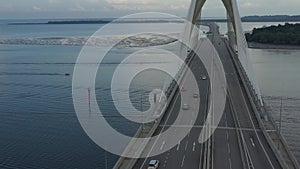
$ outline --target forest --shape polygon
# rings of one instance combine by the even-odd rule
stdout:
[[[285,23],[285,25],[271,26],[259,28],[254,28],[252,32],[253,33],[246,33],[246,38],[248,42],[252,42],[269,44],[284,45],[300,45],[300,23],[294,24]]]

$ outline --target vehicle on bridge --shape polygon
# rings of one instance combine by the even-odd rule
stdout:
[[[198,93],[194,93],[193,96],[193,98],[198,98],[199,96],[199,94]]]
[[[182,109],[185,110],[189,110],[189,105],[187,104],[183,104],[183,105]]]
[[[157,169],[159,165],[159,161],[157,160],[151,160],[149,163],[148,169]]]

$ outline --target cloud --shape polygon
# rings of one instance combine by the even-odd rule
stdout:
[[[48,0],[48,3],[51,4],[58,4],[62,1],[58,0]]]
[[[82,12],[87,11],[86,8],[85,8],[79,4],[77,4],[73,7],[69,8],[70,11],[77,12]]]
[[[33,11],[37,11],[38,12],[43,10],[39,7],[35,6],[34,6],[32,8]]]
[[[164,10],[162,11],[169,10],[179,10],[188,9],[188,8],[190,1],[191,0],[174,0],[170,1],[162,0],[106,0],[106,3],[118,10],[156,10],[154,11],[160,10]]]
[[[170,8],[172,10],[187,10],[188,8],[188,6],[183,4],[181,5],[171,5]]]
[[[107,3],[112,4],[128,4],[126,5],[133,4],[150,4],[151,2],[151,1],[147,0],[106,0]],[[153,0],[152,2],[153,3]]]
[[[94,3],[100,3],[102,1],[98,0],[87,0],[87,2]]]
[[[243,8],[251,8],[260,7],[260,4],[259,3],[245,2],[246,3],[242,3],[240,6]]]
[[[21,18],[26,17],[26,12],[30,18],[33,14],[30,13],[38,12],[39,14],[34,17],[41,17],[45,16],[50,17],[59,15],[63,17],[75,16],[94,17],[117,17],[136,12],[146,12],[148,11],[165,12],[181,16],[185,16],[189,7],[191,0],[28,0],[24,1],[16,0],[10,0],[0,5],[0,13],[2,17]],[[250,15],[282,14],[297,15],[299,12],[300,0],[257,0],[237,0],[240,7],[241,16]],[[204,7],[202,15],[207,17],[222,16],[226,15],[224,7],[221,0],[207,0]],[[81,14],[76,14],[79,10]]]
[[[13,6],[9,5],[2,4],[0,7],[0,12],[14,12],[15,10]]]

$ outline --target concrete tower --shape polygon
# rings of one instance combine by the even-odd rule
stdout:
[[[239,60],[243,66],[247,74],[252,86],[261,102],[263,104],[260,91],[255,77],[251,61],[250,61],[248,48],[243,29],[242,28],[241,18],[240,17],[237,2],[236,0],[222,0],[225,7],[227,13],[227,17],[228,21],[227,20],[228,36],[229,42],[233,50],[236,50]],[[207,0],[192,0],[187,18],[190,23],[195,24],[201,16],[202,9],[206,1]],[[198,42],[198,34],[192,26],[186,27],[186,34],[192,46],[196,46]]]

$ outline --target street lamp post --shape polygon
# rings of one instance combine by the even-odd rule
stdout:
[[[142,133],[144,130],[144,122],[143,109],[143,93],[141,93],[140,105],[142,120]]]
[[[280,118],[279,129],[279,133],[281,133],[282,121],[282,97],[281,95],[280,104]]]

